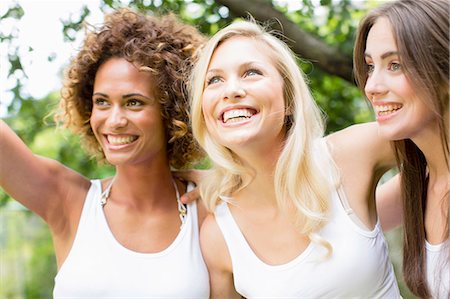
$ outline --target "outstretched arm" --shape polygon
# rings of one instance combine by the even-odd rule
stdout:
[[[50,224],[56,219],[60,219],[65,216],[65,212],[68,206],[64,204],[64,200],[76,194],[75,189],[90,183],[81,175],[65,167],[56,161],[34,155],[18,136],[9,128],[7,124],[0,120],[0,185],[8,194],[41,217]]]
[[[202,253],[208,268],[210,279],[211,294],[209,298],[216,298],[220,299],[225,298],[242,298],[235,289],[233,279],[231,260],[226,243],[213,215],[208,215],[202,226],[201,231],[200,238]]]

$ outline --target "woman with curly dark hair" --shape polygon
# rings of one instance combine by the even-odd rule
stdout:
[[[107,15],[104,24],[98,29],[88,33],[81,50],[69,66],[62,91],[61,109],[56,118],[80,137],[91,153],[115,166],[115,177],[99,180],[91,180],[55,161],[34,155],[6,124],[0,122],[0,166],[0,183],[6,192],[45,220],[51,228],[59,271],[55,279],[54,297],[87,297],[104,298],[109,297],[207,298],[209,294],[208,274],[199,248],[198,229],[204,217],[204,209],[196,202],[184,206],[178,196],[192,188],[173,178],[171,170],[185,168],[196,162],[201,155],[193,140],[188,124],[188,104],[185,94],[185,77],[191,66],[196,50],[204,40],[195,28],[178,22],[174,16],[151,17],[123,9]]]

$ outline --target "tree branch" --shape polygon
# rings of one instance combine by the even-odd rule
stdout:
[[[330,74],[338,76],[352,83],[353,83],[352,68],[352,57],[341,53],[337,48],[330,45],[303,30],[290,20],[281,12],[274,8],[270,1],[264,0],[216,0],[216,2],[229,8],[230,12],[235,15],[241,17],[247,17],[249,12],[256,20],[263,22],[267,20],[272,20],[276,19],[282,25],[283,33],[289,40],[287,41],[292,50],[302,58],[310,61],[319,67],[324,71]]]

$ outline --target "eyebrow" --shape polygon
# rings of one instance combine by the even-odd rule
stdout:
[[[381,58],[384,59],[391,56],[399,55],[399,52],[397,51],[389,51],[381,55]],[[364,56],[367,57],[372,58],[372,56],[370,54],[366,53],[364,53]]]
[[[132,93],[124,95],[121,97],[124,99],[132,97],[144,97],[142,98],[150,99],[150,98],[139,93]]]
[[[150,98],[139,93],[129,93],[131,94],[126,94],[121,97],[124,99],[126,99],[132,97],[142,97],[146,99],[151,100]],[[92,95],[94,96],[101,96],[107,98],[109,98],[110,97],[106,94],[99,92],[97,92]]]
[[[239,68],[255,66],[258,66],[262,64],[256,61],[247,61],[249,62],[245,62],[240,65],[239,64]],[[219,69],[210,69],[206,72],[209,73],[219,73],[223,70]]]

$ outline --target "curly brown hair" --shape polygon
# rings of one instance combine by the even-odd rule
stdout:
[[[88,30],[87,34],[81,49],[66,71],[61,96],[60,109],[55,118],[81,137],[82,142],[88,151],[101,160],[105,160],[105,156],[90,126],[90,119],[93,105],[92,100],[94,79],[99,66],[108,59],[114,57],[123,58],[132,63],[141,70],[150,72],[153,76],[159,89],[155,91],[155,95],[160,101],[162,118],[165,124],[168,143],[167,150],[170,166],[178,169],[190,166],[201,157],[202,153],[194,139],[189,124],[189,104],[186,88],[188,74],[193,65],[193,61],[197,50],[204,42],[205,38],[192,26],[179,22],[175,16],[171,14],[162,16],[148,16],[123,8],[105,16],[104,24],[97,30]]]

